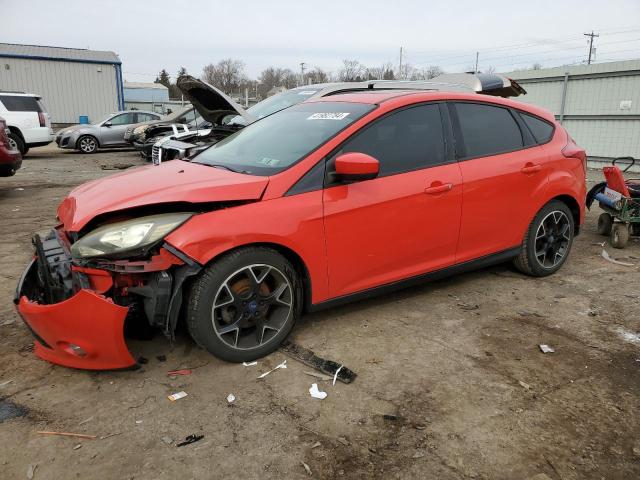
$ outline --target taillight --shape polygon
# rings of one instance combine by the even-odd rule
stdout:
[[[575,142],[568,134],[567,136],[568,140],[566,146],[562,149],[562,153],[564,157],[569,158],[575,158],[581,160],[586,173],[587,162],[587,158],[586,151],[575,143]]]
[[[46,122],[45,117],[43,112],[38,112],[38,116],[40,125],[40,127],[44,127],[46,126]]]

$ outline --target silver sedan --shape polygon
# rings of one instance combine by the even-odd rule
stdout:
[[[129,146],[128,142],[124,141],[124,134],[128,126],[141,122],[157,120],[161,118],[160,114],[153,112],[135,110],[137,111],[124,111],[111,114],[103,120],[95,124],[81,125],[76,125],[62,129],[56,136],[55,140],[59,148],[80,150],[85,153],[94,153],[99,148]]]

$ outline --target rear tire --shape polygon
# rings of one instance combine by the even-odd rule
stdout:
[[[613,222],[613,217],[608,213],[603,213],[598,217],[597,230],[598,234],[606,236],[610,235],[612,230]]]
[[[611,245],[615,248],[620,249],[625,248],[628,242],[629,238],[629,225],[622,223],[615,223],[611,231],[610,238]]]
[[[275,250],[263,247],[246,247],[226,254],[205,268],[192,285],[186,306],[188,330],[196,343],[218,358],[232,362],[252,361],[276,350],[289,334],[302,310],[302,297],[299,278],[293,265]]]
[[[9,144],[12,149],[16,149],[24,156],[28,150],[22,138],[11,130],[8,136],[9,140]]]
[[[575,228],[573,216],[566,204],[557,200],[552,200],[537,213],[530,225],[524,237],[519,255],[514,259],[514,264],[519,271],[531,276],[541,277],[551,275],[560,269],[568,257],[574,236]]]

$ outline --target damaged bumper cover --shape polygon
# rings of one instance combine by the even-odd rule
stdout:
[[[52,363],[74,368],[94,370],[111,370],[135,367],[137,363],[126,345],[124,334],[125,322],[134,310],[144,314],[151,325],[162,326],[172,335],[182,298],[182,281],[200,269],[196,263],[185,264],[179,252],[160,248],[160,254],[147,261],[114,263],[103,268],[89,268],[73,265],[69,251],[61,233],[54,230],[43,241],[36,235],[34,242],[36,253],[19,280],[14,300],[18,312],[35,338],[34,352],[40,358]]]

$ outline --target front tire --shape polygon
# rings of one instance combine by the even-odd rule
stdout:
[[[514,264],[521,272],[531,276],[541,277],[551,275],[560,269],[566,260],[570,251],[573,240],[575,229],[573,215],[565,203],[553,199],[540,210],[531,223],[524,238],[519,255],[514,260]]]
[[[302,297],[299,277],[291,263],[276,251],[266,247],[247,247],[226,254],[207,267],[193,283],[187,303],[187,326],[194,341],[218,358],[232,362],[252,361],[276,350],[289,334],[302,310]]]
[[[98,142],[96,138],[90,135],[84,135],[78,139],[77,144],[77,148],[84,153],[88,154],[95,153],[99,147]]]

